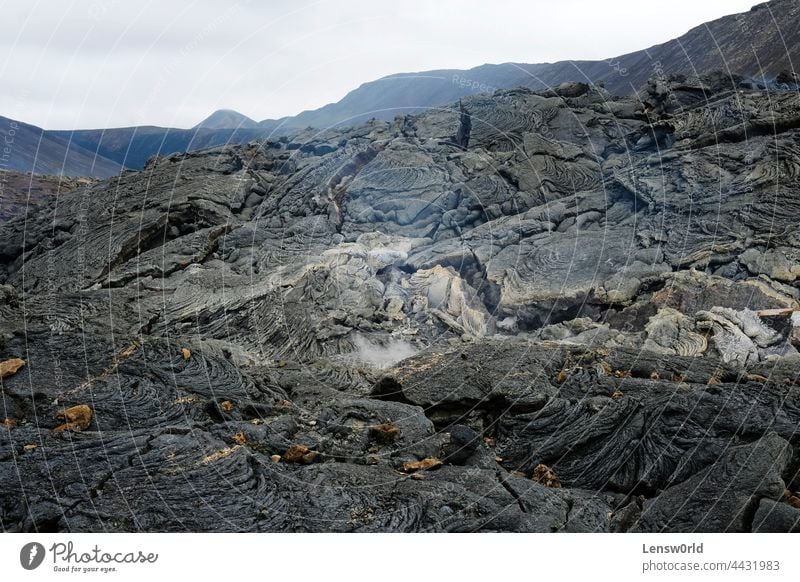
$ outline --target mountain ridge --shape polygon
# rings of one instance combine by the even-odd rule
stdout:
[[[613,96],[631,94],[641,89],[649,77],[677,74],[706,74],[718,69],[734,75],[774,78],[783,70],[793,71],[792,55],[800,53],[800,7],[792,0],[774,0],[754,6],[747,12],[726,16],[698,25],[679,37],[633,52],[601,60],[569,60],[536,64],[518,63],[486,64],[466,70],[446,69],[395,74],[362,84],[340,100],[317,109],[300,113],[292,118],[292,124],[326,127],[345,120],[359,122],[372,116],[388,120],[396,114],[410,113],[433,106],[448,104],[466,95],[519,86],[537,90],[555,87],[564,81],[600,82]],[[404,86],[392,93],[391,98],[400,102],[393,107],[382,100],[382,91],[376,86],[388,80],[402,81]],[[741,47],[740,36],[748,37],[750,46]]]
[[[79,146],[78,154],[95,153],[103,164],[108,160],[132,169],[142,169],[149,157],[255,140],[267,140],[282,135],[291,135],[310,127],[320,128],[354,126],[373,118],[391,120],[396,116],[420,112],[433,107],[442,107],[470,95],[517,87],[539,90],[556,87],[564,82],[575,81],[601,85],[613,96],[632,94],[642,89],[650,76],[665,77],[674,74],[705,74],[720,70],[731,76],[774,79],[783,71],[794,74],[793,56],[800,53],[800,6],[793,0],[772,0],[754,6],[747,12],[727,16],[696,26],[680,37],[637,51],[599,61],[573,60],[534,64],[518,63],[485,64],[469,69],[444,69],[394,74],[361,84],[338,101],[288,117],[256,121],[234,110],[218,110],[191,129],[161,128],[146,126],[124,128],[40,131],[46,137],[54,136]],[[96,171],[84,161],[80,163],[65,163],[69,170],[92,170],[92,175],[107,177],[113,167],[103,165]],[[28,157],[12,168],[21,172],[34,169]],[[57,173],[57,167],[48,164],[46,173]]]

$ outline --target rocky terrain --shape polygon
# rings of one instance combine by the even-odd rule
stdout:
[[[0,171],[0,225],[11,218],[34,214],[40,205],[49,203],[59,193],[75,189],[96,182],[91,178],[73,178],[64,176],[52,175],[23,174],[11,171]]]
[[[763,89],[741,79],[719,76],[652,79],[641,95],[615,99],[601,87],[567,82],[554,91],[509,90],[466,98],[447,108],[343,130],[302,133],[291,140],[260,142],[151,159],[144,169],[62,194],[33,217],[12,219],[0,229],[0,421],[0,523],[5,531],[519,531],[536,532],[793,531],[800,528],[798,299],[800,188],[800,95],[782,84]]]

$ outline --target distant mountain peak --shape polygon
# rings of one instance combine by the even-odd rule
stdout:
[[[258,128],[259,124],[254,120],[236,111],[228,109],[221,109],[214,112],[200,123],[196,125],[194,129],[200,128],[215,129],[229,129],[244,128],[251,129]]]

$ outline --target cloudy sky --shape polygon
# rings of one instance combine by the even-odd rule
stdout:
[[[638,0],[406,0],[402,2],[374,0],[232,0],[200,0],[168,3],[163,0],[12,0],[0,3],[3,25],[0,65],[0,114],[51,129],[110,127],[147,124],[189,128],[218,108],[233,108],[257,120],[280,117],[336,101],[361,83],[392,73],[444,68],[468,68],[485,63],[528,62],[607,58],[666,41],[707,20],[746,10],[758,0],[672,0],[665,2]]]

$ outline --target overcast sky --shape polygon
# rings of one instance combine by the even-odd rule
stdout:
[[[217,108],[235,109],[257,120],[290,115],[337,100],[362,83],[390,74],[441,68],[467,68],[486,63],[517,62],[548,62],[566,59],[602,59],[644,48],[677,37],[698,24],[728,14],[745,11],[760,0],[671,0],[667,2],[640,0],[393,0],[290,0],[200,0],[179,2],[115,0],[0,0],[3,28],[0,67],[0,114],[50,129],[109,127],[147,124],[190,128]]]

